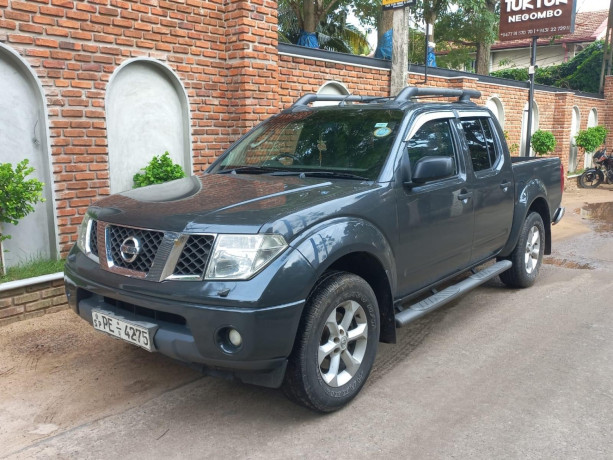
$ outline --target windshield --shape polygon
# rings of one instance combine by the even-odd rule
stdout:
[[[350,110],[322,110],[282,114],[261,125],[226,154],[223,159],[211,172],[276,173],[335,174],[370,180],[376,180],[389,153],[401,123],[403,112],[398,110],[364,109]]]

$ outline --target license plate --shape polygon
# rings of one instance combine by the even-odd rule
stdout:
[[[111,314],[97,310],[92,310],[92,315],[93,325],[95,329],[101,331],[150,351],[154,351],[153,338],[157,326],[149,323],[143,323],[139,324],[121,319]]]

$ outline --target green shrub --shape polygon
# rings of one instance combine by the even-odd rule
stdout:
[[[540,84],[565,88],[569,88],[586,92],[597,93],[599,90],[600,74],[604,52],[604,41],[597,41],[587,47],[568,62],[557,65],[537,68],[535,75],[535,83]],[[522,81],[527,81],[529,77],[527,68],[509,68],[491,72],[492,76]]]
[[[556,146],[556,141],[554,135],[549,131],[542,130],[538,130],[532,134],[531,143],[532,148],[536,154],[541,155],[545,155],[554,151]]]
[[[601,126],[597,126],[595,127],[588,128],[585,130],[581,130],[575,138],[577,146],[581,148],[586,152],[593,152],[605,142],[608,131],[605,127]]]
[[[146,167],[142,169],[143,173],[144,174],[138,173],[134,175],[133,180],[136,188],[154,184],[157,184],[185,177],[185,173],[180,165],[174,164],[167,151],[163,155],[154,157]]]
[[[29,160],[25,159],[14,167],[9,163],[4,163],[0,164],[0,203],[0,275],[4,275],[4,263],[2,243],[5,240],[10,239],[10,235],[2,235],[2,223],[8,223],[17,225],[19,220],[34,211],[34,204],[45,201],[42,195],[42,191],[44,184],[36,179],[26,179],[35,169],[29,166]]]

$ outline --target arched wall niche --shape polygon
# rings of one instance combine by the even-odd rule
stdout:
[[[329,95],[349,95],[350,93],[347,87],[343,83],[336,81],[328,81],[320,87],[316,94]],[[338,102],[330,102],[318,101],[313,103],[313,106],[321,106],[338,105]]]
[[[182,166],[187,175],[192,174],[192,157],[189,102],[185,91],[177,75],[164,64],[156,60],[147,58],[139,58],[126,61],[116,70],[109,81],[106,97],[106,109],[109,152],[110,188],[112,193],[122,192],[133,188],[133,176],[148,164],[154,156],[159,156],[168,151],[174,162]]]
[[[13,49],[0,43],[0,163],[11,163],[13,167],[24,159],[28,159],[30,164],[35,170],[28,178],[35,178],[44,183],[43,196],[46,201],[35,205],[34,211],[19,221],[18,225],[3,224],[3,233],[12,237],[3,242],[6,267],[10,267],[37,259],[57,258],[59,252],[56,231],[55,201],[54,196],[48,122],[44,91],[36,75],[27,62],[22,59]]]
[[[528,117],[529,104],[526,102],[523,112],[522,117],[522,121],[520,151],[520,156],[532,156],[532,151],[531,147],[527,149],[526,146],[526,140]],[[531,133],[533,133],[539,129],[539,109],[538,105],[536,101],[534,101],[532,113],[532,120]]]
[[[501,100],[498,96],[491,96],[488,100],[485,106],[491,110],[498,120],[502,128],[504,129],[505,121],[505,113],[503,104]]]

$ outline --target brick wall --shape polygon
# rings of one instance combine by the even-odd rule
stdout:
[[[316,92],[326,81],[342,82],[352,93],[388,96],[390,70],[373,64],[374,60],[361,57],[362,64],[343,62],[341,55],[327,53],[328,59],[278,52],[276,5],[275,0],[26,0],[0,0],[0,43],[16,52],[36,73],[45,93],[48,119],[59,242],[61,253],[65,255],[76,239],[77,228],[88,205],[109,193],[108,149],[105,98],[110,77],[128,59],[147,57],[167,65],[177,74],[189,98],[194,172],[202,171],[235,139],[255,124],[289,105],[305,92]],[[540,128],[554,131],[559,143],[555,153],[568,168],[570,112],[575,104],[581,111],[581,128],[586,128],[589,110],[597,108],[600,121],[612,128],[613,77],[608,77],[605,100],[570,93],[536,90],[536,100],[540,110]],[[429,78],[428,86],[476,88],[483,92],[482,104],[494,95],[503,102],[505,113],[505,127],[511,144],[520,142],[522,110],[527,99],[527,89],[466,76],[444,77],[434,75]],[[410,73],[409,84],[420,84],[424,74]]]
[[[0,327],[10,323],[62,310],[68,308],[66,297],[64,291],[63,279],[45,282],[1,292],[0,293]]]
[[[255,123],[277,111],[278,97],[275,90],[277,69],[276,2],[267,0],[173,0],[30,0],[26,1],[0,0],[0,41],[18,53],[36,72],[44,89],[48,111],[60,253],[65,255],[75,241],[77,228],[87,207],[101,197],[109,194],[108,150],[105,111],[105,98],[108,81],[115,70],[127,59],[141,57],[157,59],[176,72],[187,92],[191,110],[191,134],[195,172],[203,170],[236,138]]]

